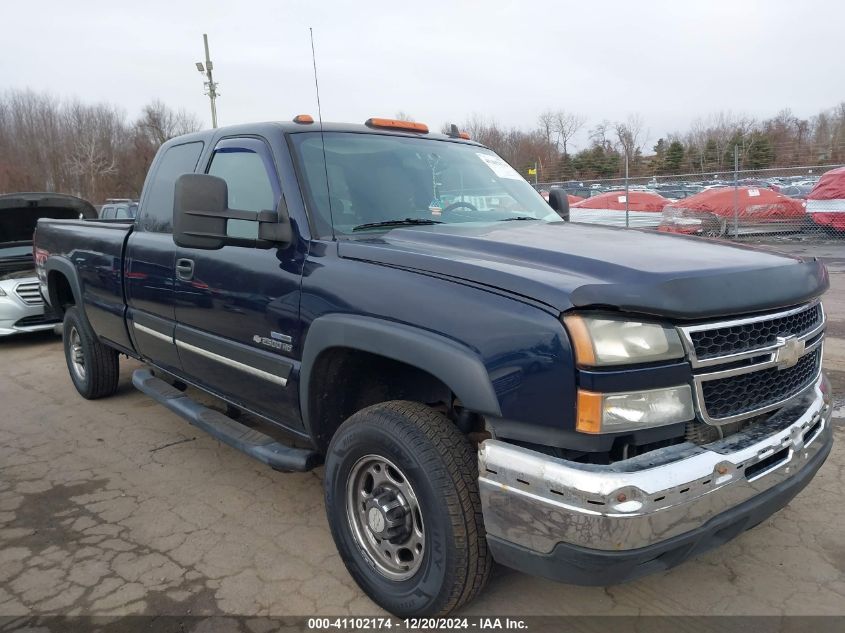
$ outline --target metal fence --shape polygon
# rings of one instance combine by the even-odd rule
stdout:
[[[807,200],[808,195],[822,174],[843,165],[807,165],[784,168],[718,171],[593,180],[575,180],[535,183],[535,187],[544,195],[553,188],[563,188],[570,196],[570,217],[572,221],[604,224],[634,228],[646,228],[669,232],[735,239],[752,239],[756,236],[779,235],[799,238],[825,236],[845,231],[845,200]]]

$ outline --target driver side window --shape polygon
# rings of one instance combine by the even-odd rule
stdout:
[[[227,182],[229,207],[234,209],[258,212],[268,210],[275,210],[279,199],[278,186],[274,186],[275,173],[271,173],[266,149],[260,141],[246,139],[237,146],[233,145],[231,141],[223,141],[215,151],[207,173],[222,178]],[[258,239],[258,223],[244,220],[229,220],[227,224],[227,236],[232,237],[250,239]]]

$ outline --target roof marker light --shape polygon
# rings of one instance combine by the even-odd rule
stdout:
[[[307,114],[300,114],[293,117],[293,122],[300,124],[311,124],[315,122],[312,116]]]
[[[385,128],[417,132],[426,134],[430,131],[426,124],[422,123],[382,118],[370,118],[364,123],[369,127]]]

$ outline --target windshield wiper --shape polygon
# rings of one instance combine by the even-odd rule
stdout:
[[[539,219],[534,217],[528,216],[515,216],[517,217],[505,218],[498,221],[522,221],[537,220]]]
[[[438,220],[414,218],[406,218],[404,219],[398,219],[382,221],[378,222],[366,223],[353,227],[353,231],[363,230],[373,228],[397,226],[428,225],[441,224],[444,222]]]

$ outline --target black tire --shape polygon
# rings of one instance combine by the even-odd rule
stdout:
[[[88,399],[95,399],[113,395],[118,388],[119,370],[118,352],[98,341],[93,333],[81,317],[76,307],[71,307],[65,312],[63,326],[63,339],[66,362],[71,379],[79,394]]]
[[[468,439],[442,414],[422,404],[403,401],[393,401],[372,406],[353,415],[339,428],[332,440],[326,457],[325,488],[326,511],[334,540],[348,571],[363,590],[373,601],[397,617],[443,616],[470,601],[482,590],[489,576],[492,560],[487,546],[477,482],[477,456]],[[373,555],[355,534],[354,519],[347,513],[347,498],[355,470],[362,461],[378,456],[396,465],[412,487],[424,533],[424,547],[412,575],[404,580],[385,577]]]

